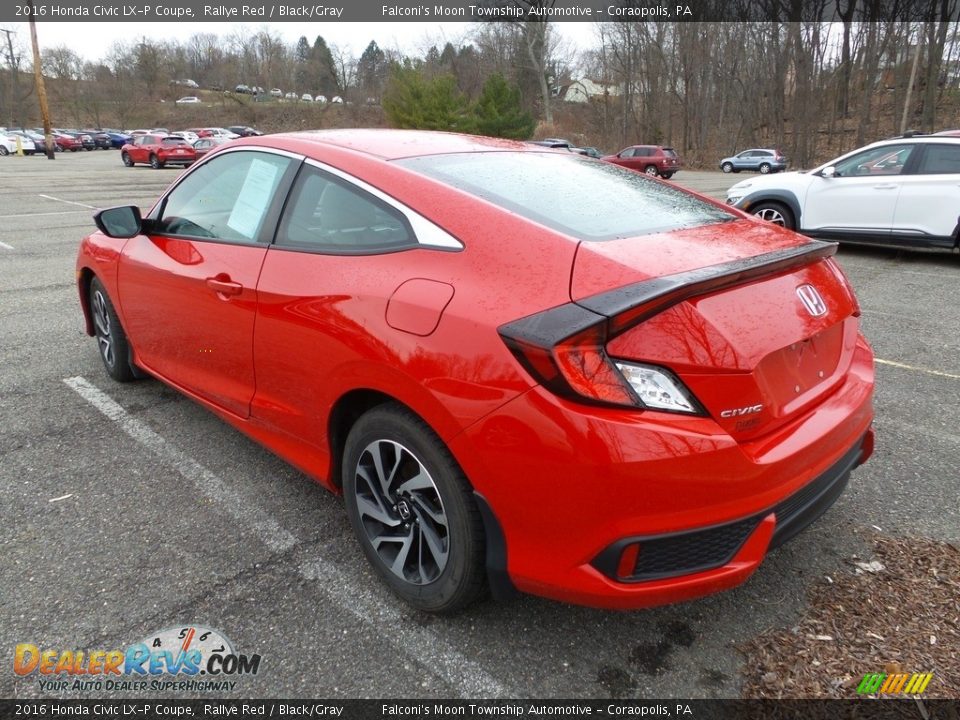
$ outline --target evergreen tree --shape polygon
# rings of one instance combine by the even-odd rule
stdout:
[[[532,135],[535,128],[535,121],[530,113],[521,108],[520,89],[516,86],[511,86],[500,73],[494,73],[485,82],[481,95],[473,109],[475,117],[475,128],[477,133],[489,136],[516,139],[527,139]]]
[[[392,126],[400,128],[406,128],[470,132],[473,128],[473,121],[467,100],[458,90],[455,79],[450,75],[441,75],[427,81],[419,68],[394,66],[383,100],[383,107]]]
[[[339,85],[336,69],[332,54],[323,37],[317,36],[312,49],[312,58],[318,74],[317,81],[317,92],[329,98],[338,95],[342,95],[342,90]]]

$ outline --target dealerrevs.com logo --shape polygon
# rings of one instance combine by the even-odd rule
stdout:
[[[80,650],[42,649],[34,643],[20,643],[15,647],[13,668],[15,675],[23,677],[36,677],[40,690],[46,692],[73,691],[232,691],[236,685],[236,676],[257,675],[262,657],[258,654],[247,655],[236,652],[233,643],[219,631],[197,625],[168,629],[152,634],[122,650]]]

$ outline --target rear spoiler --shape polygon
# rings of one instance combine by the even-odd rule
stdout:
[[[532,340],[541,347],[550,347],[599,323],[605,323],[607,339],[689,298],[747,283],[757,278],[787,271],[835,255],[838,244],[813,240],[802,245],[780,249],[759,255],[634,283],[544,311],[501,326],[498,332],[505,338]]]

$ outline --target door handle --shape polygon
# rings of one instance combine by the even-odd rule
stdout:
[[[231,281],[228,276],[216,276],[218,277],[207,278],[206,281],[207,286],[219,294],[229,296],[239,295],[243,291],[243,286],[239,283]]]

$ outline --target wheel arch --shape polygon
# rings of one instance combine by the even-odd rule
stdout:
[[[751,208],[762,202],[778,202],[784,205],[790,210],[793,215],[797,232],[802,228],[801,217],[801,208],[800,203],[796,196],[793,192],[784,190],[768,190],[764,189],[747,195],[736,206],[745,211],[750,212]]]
[[[82,267],[77,272],[77,277],[78,289],[82,311],[84,319],[85,331],[87,335],[92,337],[94,334],[94,328],[89,296],[91,284],[95,273],[89,267]]]
[[[383,404],[394,404],[404,408],[422,421],[439,437],[469,485],[483,524],[485,551],[485,563],[488,586],[495,600],[510,600],[519,594],[507,571],[507,546],[503,530],[499,520],[485,496],[478,491],[451,446],[443,438],[428,418],[393,395],[382,391],[369,388],[352,389],[342,395],[334,404],[328,418],[328,444],[330,452],[330,484],[342,491],[342,460],[348,434],[355,423],[365,413]]]

